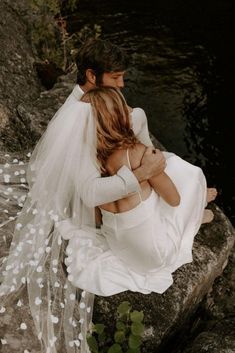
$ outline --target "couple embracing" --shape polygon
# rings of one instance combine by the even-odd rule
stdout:
[[[85,352],[89,351],[84,337],[91,321],[94,295],[108,296],[129,290],[146,294],[153,292],[162,293],[173,284],[172,273],[183,264],[193,261],[192,250],[194,238],[202,224],[212,221],[213,213],[205,208],[208,203],[216,198],[217,189],[207,188],[205,177],[201,169],[185,161],[173,153],[162,152],[154,148],[150,139],[146,115],[141,108],[132,108],[128,106],[121,92],[128,63],[126,55],[119,47],[107,41],[93,40],[81,46],[77,58],[77,84],[68,98],[50,122],[46,131],[37,144],[30,160],[27,175],[30,190],[17,224],[9,255],[5,263],[4,279],[0,289],[0,294],[4,296],[19,289],[22,284],[22,277],[26,278],[30,306],[40,340],[46,352],[57,352],[56,344],[64,337],[67,352]],[[75,314],[78,303],[79,320]]]

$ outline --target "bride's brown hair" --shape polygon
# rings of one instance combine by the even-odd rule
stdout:
[[[96,122],[97,136],[97,158],[101,168],[102,174],[106,173],[105,165],[108,158],[113,152],[115,150],[120,149],[124,149],[128,147],[132,147],[139,142],[132,129],[132,124],[130,118],[130,113],[126,102],[123,96],[119,90],[113,87],[109,87],[105,86],[105,87],[94,88],[86,92],[80,100],[91,104]]]

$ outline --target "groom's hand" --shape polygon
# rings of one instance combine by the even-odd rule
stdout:
[[[146,149],[141,161],[141,166],[134,171],[134,173],[139,182],[141,182],[145,180],[147,180],[162,173],[164,170],[166,166],[166,161],[164,156],[162,152],[158,149],[153,149],[155,148],[151,146]]]

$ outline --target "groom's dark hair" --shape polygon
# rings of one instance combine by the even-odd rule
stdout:
[[[128,65],[128,59],[127,55],[123,49],[116,45],[106,40],[96,39],[91,39],[84,44],[80,47],[76,59],[76,63],[78,72],[77,75],[77,82],[79,85],[83,85],[87,82],[86,75],[86,70],[91,69],[94,73],[96,77],[96,81],[97,85],[102,84],[102,77],[105,72],[112,72],[123,71],[127,69]]]

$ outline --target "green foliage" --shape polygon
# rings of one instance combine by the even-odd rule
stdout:
[[[87,25],[77,32],[70,35],[67,31],[67,18],[63,17],[61,13],[62,0],[28,0],[29,6],[31,7],[33,14],[30,31],[32,46],[35,53],[42,61],[47,61],[55,63],[57,66],[65,71],[69,71],[73,64],[73,60],[77,50],[78,45],[85,41],[89,37],[99,37],[101,33],[101,27],[95,24],[93,27]],[[78,4],[78,0],[68,0],[62,5],[65,6],[67,11],[71,12],[75,10]]]
[[[134,322],[142,322],[144,317],[144,315],[142,311],[141,312],[134,310],[130,315],[131,321]]]
[[[96,338],[94,336],[90,336],[88,337],[87,338],[87,342],[91,351],[94,353],[98,353],[98,344]]]
[[[123,353],[121,346],[118,344],[117,343],[113,344],[108,350],[108,353]]]
[[[123,301],[117,308],[115,328],[116,330],[113,334],[109,331],[105,325],[101,324],[93,324],[91,334],[87,336],[87,340],[89,348],[92,353],[141,353],[140,349],[142,342],[141,342],[144,330],[143,320],[144,318],[144,312],[136,310],[132,311],[132,307],[128,301]]]
[[[122,302],[119,306],[118,305],[117,312],[121,315],[128,315],[129,311],[130,313],[131,306],[130,308],[130,303],[127,301]]]
[[[98,324],[94,325],[94,328],[95,332],[99,333],[97,334],[102,334],[104,331],[105,325],[103,324]]]
[[[133,334],[134,335],[138,336],[143,334],[144,330],[144,327],[142,323],[138,322],[133,322],[135,323],[132,323],[131,327],[131,331]]]

